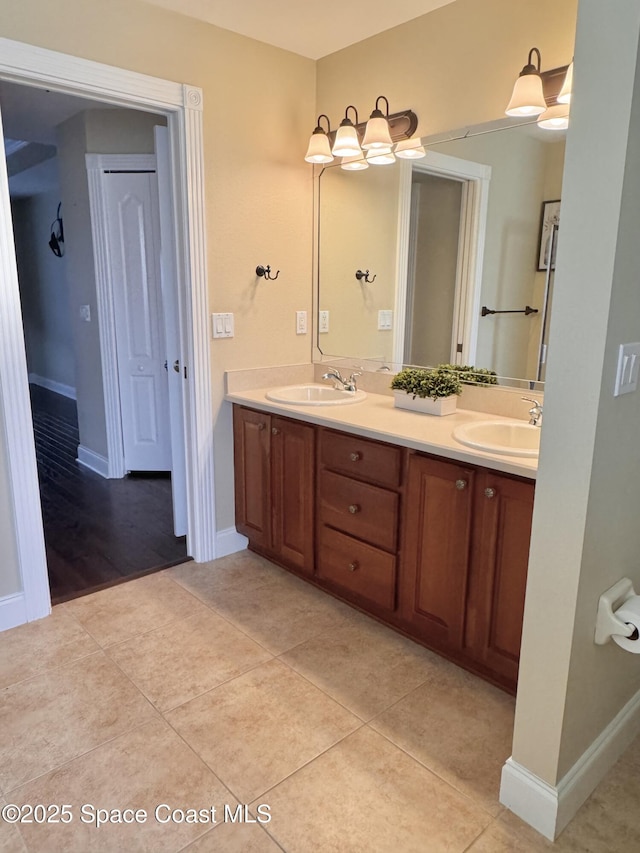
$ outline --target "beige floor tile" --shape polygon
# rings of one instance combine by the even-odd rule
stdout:
[[[158,718],[148,724],[129,731],[70,763],[14,791],[11,798],[16,802],[68,803],[72,806],[73,821],[65,825],[45,826],[31,825],[23,829],[29,851],[74,853],[136,851],[155,853],[179,851],[210,828],[211,805],[216,806],[216,820],[226,803],[235,807],[235,800],[210,770],[193,753],[165,722]],[[146,823],[125,824],[108,823],[98,828],[89,820],[95,812],[85,809],[87,823],[82,820],[82,807],[87,805],[107,810],[129,808],[146,810]],[[210,822],[174,822],[170,816],[175,809],[205,810]],[[155,808],[163,803],[170,808],[161,808],[159,815],[166,823],[155,820]]]
[[[161,711],[173,708],[193,698],[271,658],[270,653],[209,609],[201,606],[202,610],[192,617],[180,620],[124,643],[109,647],[108,654]]]
[[[0,816],[0,853],[26,853],[26,847],[18,829],[10,823],[5,822]],[[0,809],[6,805],[6,801],[0,798]]]
[[[325,634],[313,638],[282,655],[283,660],[323,690],[363,719],[368,720],[384,710],[424,682],[433,668],[436,656],[409,640],[366,617]]]
[[[360,723],[354,716],[280,662],[273,660],[168,713],[166,718],[242,802],[249,802],[355,729]]]
[[[274,578],[282,575],[284,571],[260,556],[249,551],[243,551],[205,563],[190,562],[165,570],[167,574],[186,589],[207,603],[211,603],[219,592],[243,592],[250,588],[258,587]]]
[[[258,824],[237,824],[229,823],[223,823],[211,830],[184,850],[184,853],[280,853],[281,849],[269,836],[265,830]]]
[[[442,658],[433,668],[426,682],[371,722],[371,726],[410,754],[442,778],[477,802],[495,816],[502,810],[498,800],[502,766],[511,753],[515,699]]]
[[[368,727],[364,727],[349,737],[270,791],[264,799],[271,807],[272,820],[268,831],[285,850],[295,853],[365,853],[400,851],[404,853],[461,853],[492,820],[487,813]]]
[[[215,610],[273,653],[277,655],[317,635],[350,622],[357,615],[353,609],[288,573],[281,570],[259,586],[240,589],[220,589],[213,595],[202,598]]]
[[[147,632],[177,619],[190,616],[199,605],[197,600],[165,573],[149,575],[69,602],[65,605],[73,615],[97,641],[103,647],[123,641]]]
[[[0,633],[0,688],[32,676],[39,672],[86,656],[98,650],[98,646],[67,610],[63,604],[54,607],[51,616]]]
[[[5,794],[17,785],[44,773],[76,757],[138,724],[153,718],[156,714],[148,702],[116,665],[101,652],[3,689],[0,705],[0,787]]]
[[[640,768],[640,736],[635,738],[635,739],[623,754],[620,760],[626,763],[628,763]]]

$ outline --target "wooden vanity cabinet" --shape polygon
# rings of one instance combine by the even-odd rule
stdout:
[[[314,569],[314,551],[315,431],[313,426],[290,419],[275,416],[238,406],[233,406],[236,528],[248,538],[253,548],[303,574],[312,576]]]
[[[399,588],[400,613],[407,630],[427,644],[511,689],[516,686],[527,571],[534,489],[534,483],[487,470],[411,453],[409,460]]]

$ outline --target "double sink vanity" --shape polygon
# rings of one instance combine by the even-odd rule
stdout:
[[[512,692],[516,686],[540,428],[522,420],[461,408],[453,415],[438,417],[396,409],[389,393],[347,392],[313,381],[240,390],[229,383],[227,398],[233,405],[236,525],[253,550],[490,681]]]

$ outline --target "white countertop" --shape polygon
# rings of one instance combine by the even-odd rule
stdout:
[[[538,461],[537,457],[521,457],[495,454],[466,447],[452,438],[452,430],[459,424],[485,420],[513,422],[513,419],[459,408],[455,414],[438,417],[395,408],[393,397],[367,392],[367,398],[361,402],[338,406],[311,406],[276,403],[266,398],[269,387],[261,389],[237,391],[226,395],[226,400],[260,410],[386,442],[437,455],[465,463],[470,463],[531,479],[536,479]]]

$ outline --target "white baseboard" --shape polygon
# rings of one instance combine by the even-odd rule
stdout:
[[[73,387],[41,376],[33,373],[29,373],[28,378],[29,383],[40,386],[71,399],[76,400],[76,389]]]
[[[77,461],[84,466],[105,478],[108,478],[108,462],[107,458],[90,450],[82,445],[78,445],[77,454]]]
[[[248,543],[248,539],[237,532],[235,527],[231,527],[217,532],[216,537],[216,557],[223,557],[246,549]]]
[[[555,840],[620,756],[640,732],[640,691],[638,691],[584,753],[571,769],[560,781],[555,788],[531,773],[526,768],[509,758],[503,768],[500,795],[500,802],[548,839]]]
[[[23,592],[0,598],[0,631],[4,631],[27,622],[27,611],[25,597]]]

